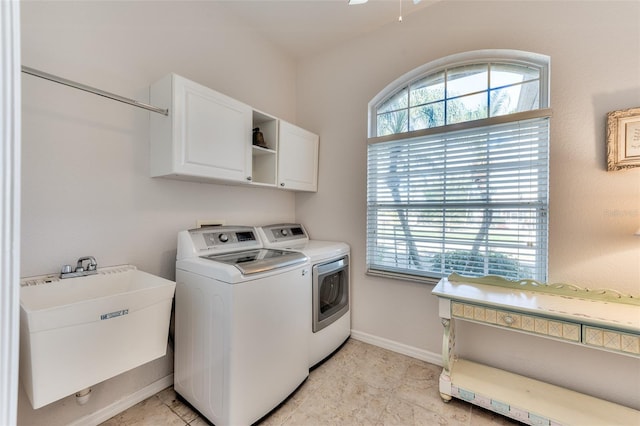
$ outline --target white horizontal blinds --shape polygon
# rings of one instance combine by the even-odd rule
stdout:
[[[368,177],[367,258],[369,272],[388,272],[439,278],[452,272],[473,276],[493,274],[513,279],[522,278],[546,279],[548,158],[549,119],[544,117],[486,126],[407,139],[370,144],[368,148]]]

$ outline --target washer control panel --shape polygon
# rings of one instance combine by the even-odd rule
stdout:
[[[184,256],[195,255],[199,256],[206,254],[226,253],[235,251],[262,248],[262,245],[259,239],[255,228],[247,226],[217,226],[215,227],[207,227],[192,229],[180,234],[178,244],[178,258]]]
[[[240,243],[253,242],[257,240],[254,230],[244,231],[239,231],[232,230],[228,231],[221,231],[203,232],[202,236],[207,247],[210,247],[223,244],[235,244]]]

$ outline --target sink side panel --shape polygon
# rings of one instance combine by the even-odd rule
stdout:
[[[24,351],[21,355],[21,373],[24,386],[34,408],[36,409],[165,355],[166,351],[172,298],[170,298],[139,310],[127,309],[127,313],[87,323],[35,332],[29,332],[27,321],[22,321],[21,326]]]

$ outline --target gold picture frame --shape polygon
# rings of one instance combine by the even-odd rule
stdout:
[[[609,112],[607,115],[607,170],[612,171],[636,167],[640,167],[640,107]]]

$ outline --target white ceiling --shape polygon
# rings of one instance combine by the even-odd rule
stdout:
[[[231,13],[261,33],[268,39],[295,57],[300,58],[323,51],[351,39],[391,23],[402,24],[398,22],[401,6],[403,18],[440,0],[421,0],[417,5],[411,0],[369,0],[367,4],[349,6],[347,0],[222,0],[224,7]]]

